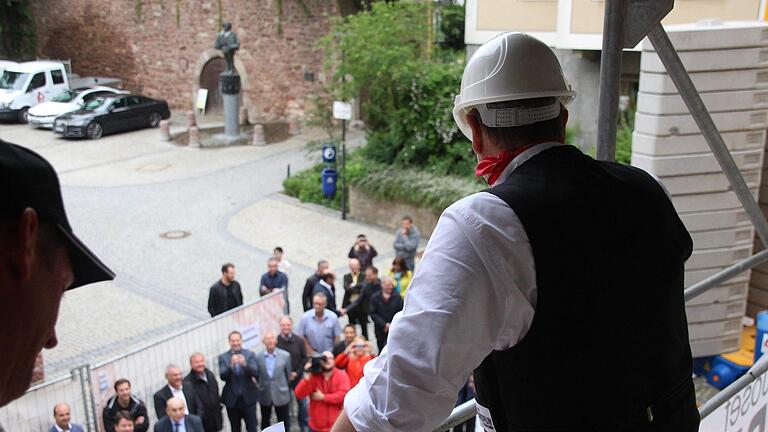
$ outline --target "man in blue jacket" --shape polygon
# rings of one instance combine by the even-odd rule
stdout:
[[[257,432],[256,404],[258,400],[258,392],[257,381],[259,374],[255,352],[242,348],[242,336],[240,332],[234,331],[229,334],[230,351],[221,354],[218,359],[219,363],[220,377],[225,383],[222,395],[222,401],[227,409],[227,413],[230,423],[232,432],[241,432],[241,421],[245,421],[247,432]]]

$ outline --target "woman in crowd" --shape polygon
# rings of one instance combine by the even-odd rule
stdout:
[[[400,257],[396,257],[393,261],[391,271],[390,269],[389,275],[395,282],[395,290],[399,293],[401,297],[405,298],[406,292],[412,277],[412,273],[407,266],[404,258]]]
[[[358,383],[363,376],[363,367],[369,361],[374,358],[370,343],[362,336],[356,336],[348,346],[345,351],[339,354],[335,358],[336,367],[345,370],[350,380],[352,388]]]

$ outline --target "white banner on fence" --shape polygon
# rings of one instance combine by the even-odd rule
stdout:
[[[766,430],[768,401],[768,374],[763,374],[720,407],[701,421],[699,432],[762,432]]]

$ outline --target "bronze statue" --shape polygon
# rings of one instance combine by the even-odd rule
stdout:
[[[214,48],[222,51],[227,63],[227,68],[223,75],[232,75],[236,74],[234,66],[234,56],[240,45],[238,37],[231,29],[231,23],[225,21],[222,31],[218,33],[215,43]]]

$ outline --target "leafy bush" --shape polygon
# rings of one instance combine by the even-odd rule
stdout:
[[[455,201],[482,189],[483,187],[479,181],[457,176],[442,176],[416,169],[381,165],[373,169],[366,170],[364,175],[351,176],[350,182],[356,187],[370,196],[383,201],[389,201],[394,200],[441,212]]]
[[[337,210],[341,208],[339,201],[340,195],[339,190],[334,198],[326,198],[322,192],[322,182],[321,173],[323,168],[323,164],[318,164],[311,168],[300,172],[295,175],[284,180],[283,185],[284,193],[297,198],[303,202],[307,202],[319,204]]]

